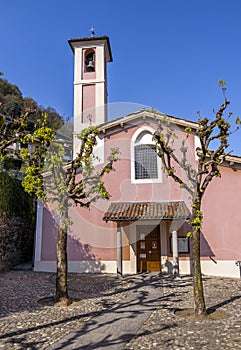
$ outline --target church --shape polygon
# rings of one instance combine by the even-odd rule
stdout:
[[[142,272],[160,272],[164,274],[191,274],[191,266],[190,243],[186,233],[190,230],[189,223],[191,215],[191,205],[189,196],[184,190],[163,172],[160,158],[156,154],[155,144],[152,137],[164,117],[172,124],[179,140],[187,137],[187,130],[195,130],[198,123],[176,117],[162,114],[153,110],[142,109],[115,119],[108,120],[107,101],[108,96],[107,83],[107,66],[112,60],[110,41],[107,36],[93,36],[86,38],[70,39],[69,44],[74,56],[74,126],[73,155],[77,153],[79,142],[77,136],[81,130],[89,125],[91,116],[91,122],[99,127],[98,145],[96,146],[97,164],[104,165],[112,148],[119,147],[119,161],[115,163],[115,170],[105,177],[105,184],[111,196],[109,201],[99,200],[88,209],[71,206],[70,217],[73,223],[68,232],[68,272],[83,273],[107,273],[134,274]],[[241,258],[241,237],[240,233],[241,221],[240,209],[241,197],[241,157],[229,155],[219,168],[223,177],[213,179],[205,194],[202,204],[204,219],[201,236],[201,257],[203,274],[232,277],[240,277],[240,272],[238,262]],[[34,263],[34,271],[56,272],[56,242],[58,219],[47,203],[38,202],[37,212]],[[194,132],[188,132],[188,153],[193,165],[196,165],[196,149],[199,144]]]

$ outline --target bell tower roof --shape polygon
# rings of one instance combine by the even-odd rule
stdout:
[[[74,54],[75,52],[75,47],[76,47],[80,46],[77,44],[80,44],[82,46],[91,44],[92,45],[97,44],[104,43],[105,47],[107,62],[111,62],[113,61],[110,43],[109,38],[108,36],[90,36],[92,37],[77,38],[69,39],[68,42]]]

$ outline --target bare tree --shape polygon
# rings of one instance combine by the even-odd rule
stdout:
[[[113,169],[113,165],[118,159],[118,149],[112,149],[105,165],[101,168],[96,168],[93,163],[95,158],[94,153],[94,148],[97,143],[97,138],[99,131],[97,127],[92,125],[82,131],[79,137],[80,141],[79,151],[75,159],[67,164],[63,164],[63,146],[53,142],[50,147],[46,156],[45,165],[47,170],[44,174],[40,172],[38,167],[34,167],[27,174],[23,182],[26,191],[30,193],[35,193],[41,200],[57,203],[57,211],[59,216],[57,242],[57,263],[56,286],[56,303],[63,305],[68,305],[70,301],[68,296],[67,275],[68,268],[67,249],[67,244],[68,228],[71,224],[69,212],[69,207],[73,204],[82,207],[89,208],[91,204],[101,198],[108,200],[110,196],[103,182],[104,175],[109,173]],[[33,155],[28,154],[27,157],[33,158]]]
[[[161,158],[163,167],[167,174],[184,189],[189,193],[192,204],[192,209],[191,232],[187,235],[191,237],[192,255],[193,290],[194,294],[194,314],[199,317],[207,314],[205,303],[201,269],[200,252],[200,235],[203,217],[201,209],[201,205],[204,194],[208,186],[214,177],[221,177],[219,167],[222,162],[224,162],[227,155],[226,151],[229,146],[229,137],[233,132],[239,128],[240,119],[236,118],[237,128],[231,132],[231,126],[228,120],[232,115],[230,112],[225,120],[224,114],[230,102],[226,97],[225,81],[220,80],[219,83],[223,91],[224,101],[216,113],[214,110],[214,117],[212,121],[207,118],[201,118],[199,113],[199,117],[196,129],[186,128],[187,136],[181,143],[181,157],[177,156],[174,147],[175,132],[169,127],[166,128],[160,125],[154,136],[157,147],[157,155]],[[195,168],[188,158],[188,148],[186,143],[190,133],[196,134],[200,141],[200,148],[196,149],[197,155],[197,166]],[[178,174],[177,169],[184,169],[183,176]],[[214,140],[216,147],[214,150],[209,149]]]

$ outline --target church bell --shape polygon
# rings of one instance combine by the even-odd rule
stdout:
[[[86,66],[86,71],[89,72],[93,72],[95,69],[93,60],[89,60],[89,61]]]

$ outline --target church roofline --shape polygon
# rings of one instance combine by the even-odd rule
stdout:
[[[149,118],[153,119],[157,121],[161,121],[166,117],[171,124],[177,124],[178,126],[191,128],[195,130],[199,127],[197,122],[190,121],[185,119],[179,118],[162,113],[156,111],[154,112],[144,108],[138,111],[134,112],[122,117],[109,121],[106,122],[100,125],[99,124],[100,131],[104,132],[109,129],[113,128],[120,125],[128,124],[132,121],[140,118],[144,120],[147,118]]]
[[[171,124],[175,124],[183,128],[191,128],[193,131],[198,129],[199,124],[197,122],[191,121],[185,119],[179,118],[162,113],[155,111],[151,111],[144,108],[140,110],[127,115],[104,123],[99,125],[99,130],[104,134],[112,129],[119,128],[123,128],[125,124],[131,124],[132,121],[139,119],[145,120],[149,118],[157,121],[162,121],[166,117]],[[230,166],[234,165],[234,163],[241,164],[241,156],[226,154],[224,162]]]
[[[91,37],[75,38],[73,38],[68,40],[68,42],[74,54],[74,45],[72,44],[79,43],[80,43],[92,41],[94,42],[99,41],[104,41],[106,42],[109,56],[109,60],[107,61],[112,62],[113,60],[112,54],[111,50],[110,41],[108,36],[95,36]]]

